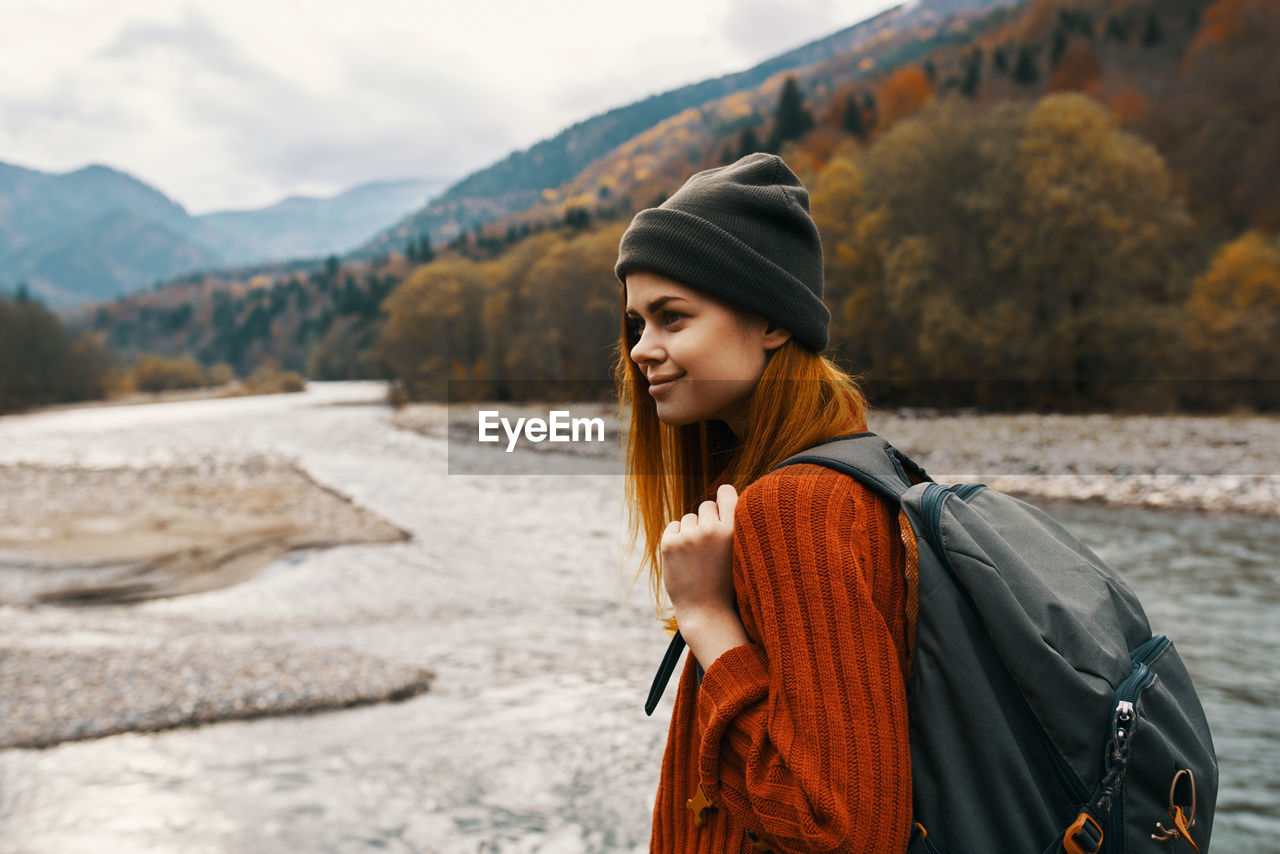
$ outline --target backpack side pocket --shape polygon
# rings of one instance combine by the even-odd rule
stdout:
[[[1208,724],[1183,662],[1171,642],[1159,635],[1133,651],[1134,669],[1148,668],[1152,680],[1139,692],[1134,703],[1134,723],[1128,745],[1127,778],[1120,801],[1120,826],[1115,830],[1123,844],[1106,851],[1135,853],[1208,850],[1218,786],[1218,768]]]

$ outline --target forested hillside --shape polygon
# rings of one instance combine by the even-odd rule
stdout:
[[[1272,192],[1280,162],[1280,5],[1262,0],[1038,0],[1014,11],[915,34],[884,32],[869,52],[840,55],[680,114],[620,145],[534,211],[496,221],[438,248],[416,240],[408,252],[330,266],[324,273],[261,276],[253,282],[206,281],[100,307],[90,325],[114,348],[193,353],[245,369],[260,361],[307,369],[312,376],[390,376],[409,397],[438,396],[448,378],[476,380],[498,398],[521,395],[521,380],[552,378],[566,383],[608,380],[620,289],[611,273],[618,237],[635,208],[657,201],[693,172],[755,149],[778,149],[809,186],[825,247],[834,357],[867,376],[879,403],[1061,409],[1280,408],[1280,237],[1280,203]]]

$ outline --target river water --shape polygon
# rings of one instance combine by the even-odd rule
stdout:
[[[345,647],[432,669],[438,675],[430,692],[408,701],[321,714],[224,723],[154,734],[128,734],[45,749],[0,751],[0,851],[33,854],[76,852],[610,852],[647,851],[649,818],[674,690],[650,719],[641,705],[665,645],[641,581],[630,595],[622,544],[621,484],[616,477],[449,475],[445,442],[396,429],[376,384],[313,384],[305,394],[40,413],[0,419],[0,461],[86,466],[165,465],[206,457],[265,453],[293,459],[318,481],[353,498],[415,536],[404,544],[343,547],[291,556],[239,587],[169,600],[91,609],[0,609],[0,634],[68,644],[121,634],[167,637],[256,637],[307,645]],[[1234,854],[1280,851],[1280,692],[1275,663],[1280,655],[1280,522],[1070,505],[1048,509],[1124,574],[1143,599],[1154,629],[1174,637],[1202,693],[1221,761],[1221,786],[1213,849]]]

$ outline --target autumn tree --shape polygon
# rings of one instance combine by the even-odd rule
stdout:
[[[475,361],[480,347],[479,312],[475,310],[475,302],[483,299],[485,285],[478,262],[455,256],[441,259],[421,268],[386,299],[387,320],[379,342],[379,354],[394,377],[414,399],[446,400],[449,379],[469,379],[455,374],[452,362],[456,359],[465,364]]]
[[[1138,128],[1158,145],[1184,183],[1193,209],[1209,234],[1240,234],[1249,229],[1280,230],[1280,195],[1274,191],[1280,184],[1280,49],[1280,4],[1265,0],[1219,0],[1205,10],[1199,28],[1183,61],[1179,84],[1168,89],[1148,110]]]
[[[1210,403],[1216,406],[1247,403],[1271,409],[1280,407],[1280,277],[1280,237],[1252,231],[1218,249],[1207,271],[1196,279],[1188,302],[1189,341],[1200,356],[1196,378],[1217,381],[1207,389]],[[1224,381],[1255,381],[1255,387],[1241,389],[1220,383]]]
[[[927,75],[918,67],[913,65],[901,69],[892,74],[880,87],[877,102],[879,106],[878,127],[882,131],[891,127],[900,120],[918,112],[934,91]]]
[[[1076,40],[1069,46],[1056,64],[1053,74],[1046,87],[1047,92],[1077,91],[1090,93],[1097,89],[1102,77],[1102,66],[1086,41]]]
[[[87,335],[69,332],[54,314],[29,296],[24,285],[11,299],[0,293],[0,413],[60,402],[99,398],[104,395],[111,359],[96,340]]]
[[[1000,380],[1028,383],[1021,391],[997,390],[984,397],[945,401],[938,397],[967,386],[945,385],[921,396],[935,403],[1064,407],[1116,402],[1116,379],[1149,378],[1169,353],[1172,329],[1184,297],[1176,288],[1179,248],[1189,226],[1158,154],[1140,139],[1117,128],[1106,109],[1079,95],[1054,95],[1033,106],[1007,102],[981,115],[951,99],[897,124],[867,152],[847,151],[832,159],[818,179],[813,209],[825,239],[834,334],[854,362],[876,377],[907,383]]]

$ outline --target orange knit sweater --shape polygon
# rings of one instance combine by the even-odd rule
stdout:
[[[792,465],[762,477],[742,492],[735,515],[733,573],[739,612],[751,642],[727,651],[708,667],[699,688],[692,653],[687,657],[678,688],[654,811],[650,850],[656,854],[759,851],[897,854],[907,849],[912,799],[904,673],[906,668],[904,552],[896,508],[847,476],[817,465]],[[713,806],[704,811],[700,829],[686,803],[696,797],[699,787]],[[760,849],[746,836],[747,829],[759,836]]]

